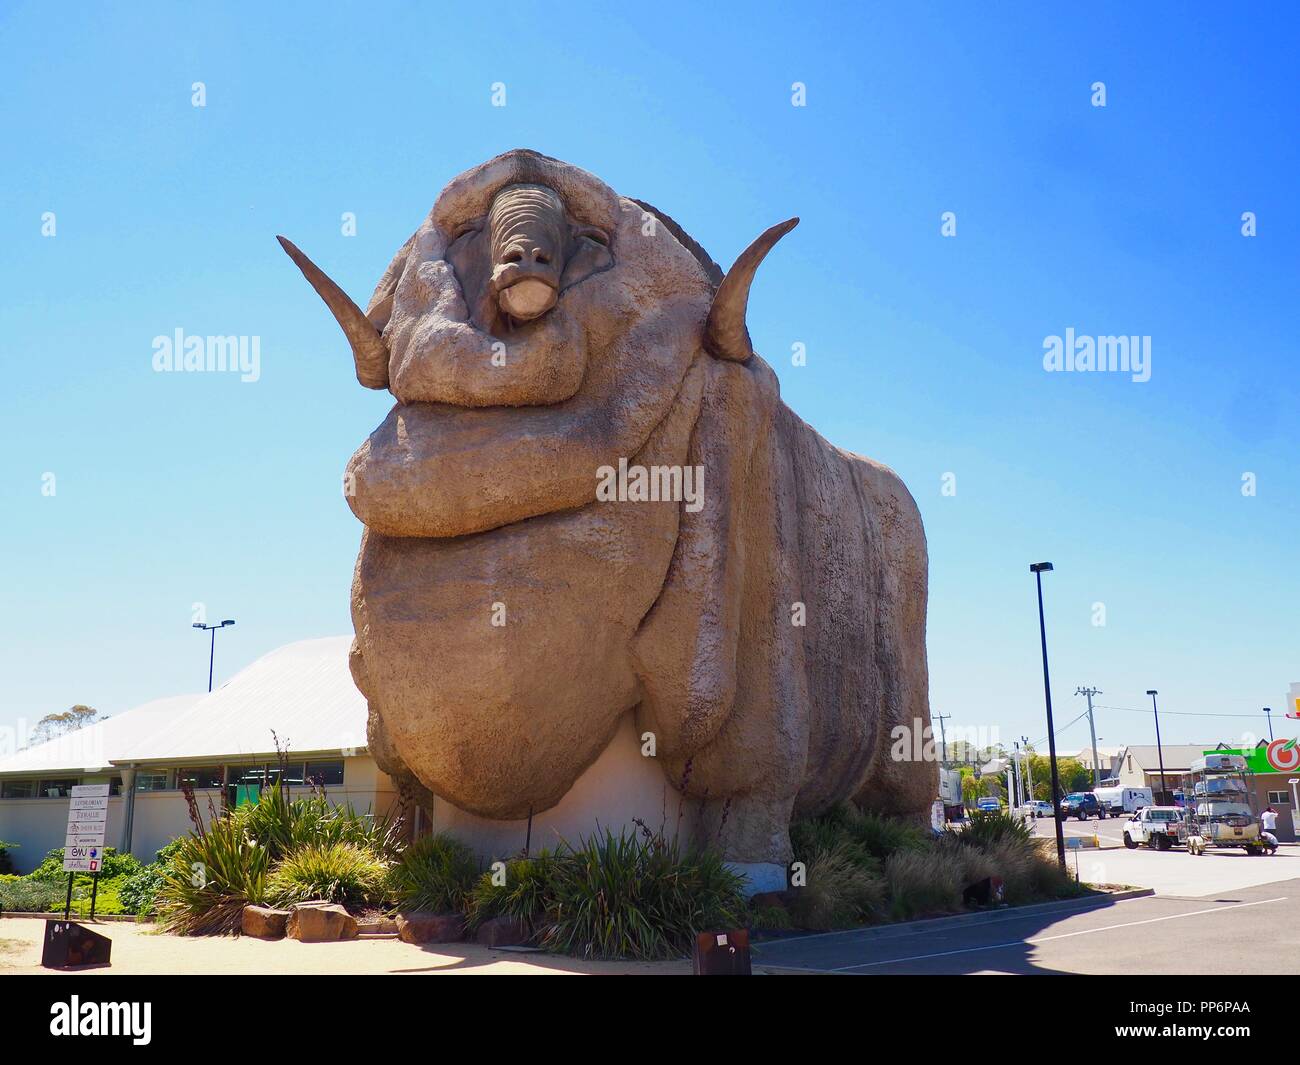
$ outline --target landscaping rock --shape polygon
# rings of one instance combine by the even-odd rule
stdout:
[[[358,923],[341,905],[322,902],[299,903],[293,907],[286,922],[286,930],[288,937],[304,942],[331,942],[355,938],[358,934]]]
[[[396,922],[399,939],[405,942],[417,944],[430,943],[453,942],[462,939],[465,933],[465,922],[463,916],[456,914],[437,914],[419,911],[398,914]]]
[[[488,920],[479,927],[475,938],[479,944],[491,947],[514,946],[525,944],[531,937],[529,929],[523,921],[509,916],[499,916]]]
[[[394,918],[378,916],[358,919],[358,934],[363,937],[368,936],[397,935],[399,931],[398,923]]]
[[[755,894],[748,900],[751,908],[756,909],[771,907],[776,907],[787,909],[791,900],[789,891],[770,891]]]
[[[285,937],[287,921],[291,911],[255,905],[248,905],[243,908],[241,930],[243,935],[266,939],[280,939]]]

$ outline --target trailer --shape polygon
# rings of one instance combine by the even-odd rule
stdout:
[[[1261,838],[1259,821],[1253,806],[1254,789],[1250,785],[1250,773],[1244,756],[1233,754],[1209,754],[1192,762],[1190,769],[1192,783],[1190,793],[1185,798],[1186,840],[1189,853],[1199,855],[1209,848],[1241,848],[1251,856],[1269,853]]]
[[[1143,808],[1154,804],[1152,788],[1138,788],[1115,786],[1113,787],[1098,787],[1093,793],[1101,804],[1113,814],[1134,813]]]

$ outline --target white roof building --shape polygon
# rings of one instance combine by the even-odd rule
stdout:
[[[14,857],[20,869],[34,868],[48,850],[63,845],[70,787],[82,783],[108,783],[112,786],[106,844],[128,849],[147,862],[158,847],[190,829],[189,810],[179,786],[185,781],[219,801],[238,802],[257,795],[262,786],[281,778],[280,761],[287,760],[290,785],[319,781],[332,799],[381,812],[394,800],[394,786],[369,757],[366,745],[367,703],[352,681],[347,661],[351,636],[296,641],[267,653],[212,692],[158,699],[27,749],[0,756],[0,838],[19,845]]]

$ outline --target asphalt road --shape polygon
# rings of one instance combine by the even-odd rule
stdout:
[[[1090,837],[1096,834],[1099,838],[1103,847],[1109,844],[1122,844],[1122,829],[1129,815],[1118,815],[1103,819],[1091,818],[1085,821],[1070,819],[1063,821],[1063,834],[1068,838],[1072,836]],[[1050,816],[1031,821],[1035,835],[1047,838],[1055,838],[1054,823]]]
[[[1166,894],[1098,905],[1082,911],[1025,914],[1010,910],[971,919],[802,937],[756,944],[753,961],[759,966],[797,971],[869,975],[910,974],[1260,974],[1300,974],[1300,878],[1216,890],[1213,886],[1249,869],[1254,877],[1295,873],[1300,857],[1268,866],[1275,859],[1243,857],[1200,866],[1198,888],[1209,888],[1209,894],[1187,895]],[[1133,868],[1119,865],[1135,857],[1148,858],[1144,852],[1106,852],[1119,882],[1134,883]],[[1170,853],[1149,855],[1153,860],[1179,856],[1195,863],[1203,859]]]

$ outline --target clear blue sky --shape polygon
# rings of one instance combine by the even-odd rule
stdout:
[[[1059,723],[1081,711],[1076,685],[1100,686],[1102,705],[1144,707],[1146,687],[1161,689],[1165,741],[1217,740],[1264,728],[1263,716],[1199,718],[1277,708],[1300,671],[1300,405],[1295,375],[1300,324],[1300,86],[1292,5],[1087,4],[1078,6],[941,4],[824,8],[772,3],[742,15],[706,5],[264,4],[57,6],[9,1],[0,12],[0,346],[0,556],[5,562],[0,637],[0,727],[85,701],[107,713],[206,684],[207,638],[190,629],[192,603],[239,622],[218,637],[218,679],[292,639],[349,632],[348,591],[360,529],[338,491],[344,462],[386,412],[389,396],[359,388],[340,332],[273,240],[289,234],[361,302],[449,177],[503,150],[524,145],[573,162],[676,217],[724,266],[764,227],[797,212],[804,221],[765,264],[751,301],[751,329],[793,408],[833,442],[892,465],[907,480],[926,520],[931,560],[929,644],[933,707],[962,726],[1045,736],[1031,561],[1052,559],[1047,618]],[[152,338],[175,331],[261,337],[261,380],[152,372]],[[1043,340],[1065,332],[1151,336],[1152,377],[1043,372]],[[1102,743],[1152,742],[1149,716],[1103,710]],[[1077,722],[1060,739],[1076,750],[1088,732]],[[957,237],[940,236],[942,212],[957,213]],[[1258,236],[1241,236],[1242,212],[1256,212]],[[507,107],[491,107],[491,83],[505,82]],[[793,343],[806,344],[808,366],[790,366]],[[191,106],[193,82],[206,83],[207,107]],[[1107,107],[1091,106],[1093,82],[1106,83]],[[57,236],[41,236],[42,213],[56,213]],[[339,234],[345,211],[356,212],[357,236]],[[806,83],[807,106],[790,105],[794,81]],[[1257,475],[1257,495],[1242,496],[1244,472]]]

